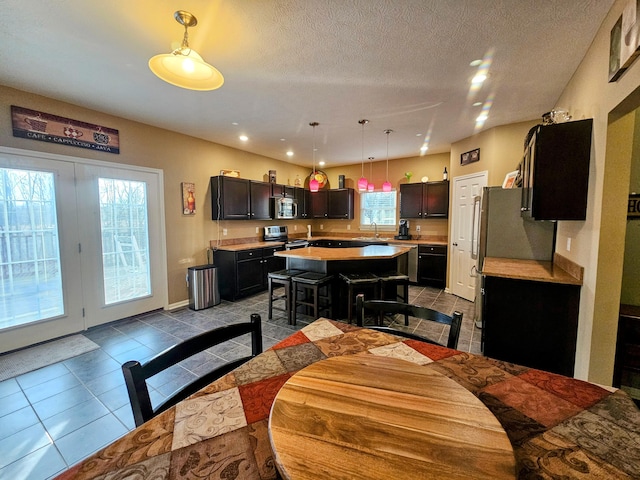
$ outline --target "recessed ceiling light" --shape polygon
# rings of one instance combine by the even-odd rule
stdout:
[[[487,120],[488,116],[486,113],[482,113],[476,118],[476,122],[485,122]]]
[[[469,66],[470,65],[472,67],[476,67],[482,64],[482,59],[477,59],[470,62]]]
[[[421,133],[417,133],[416,136],[419,137],[423,135]]]
[[[482,102],[476,102],[472,104],[472,106],[477,107],[477,106],[481,106],[482,104]]]
[[[294,155],[294,152],[292,151],[288,151],[287,150],[286,155],[290,157]]]
[[[240,124],[237,122],[232,122],[232,125],[237,126]]]
[[[247,141],[248,141],[249,137],[245,135],[241,135],[240,134],[239,139],[244,142]]]
[[[428,150],[428,146],[427,145],[423,145],[420,149],[421,152],[426,152]]]
[[[282,142],[286,140],[285,138],[281,138],[280,141],[282,141]]]
[[[472,80],[471,79],[472,84],[476,85],[481,84],[486,80],[487,76],[488,75],[482,74],[476,74],[478,75],[474,76]]]
[[[325,164],[325,162],[324,161],[320,161],[319,164],[319,166],[324,166]]]

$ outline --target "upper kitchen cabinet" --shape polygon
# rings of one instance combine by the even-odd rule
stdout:
[[[292,186],[284,185],[280,184],[272,183],[272,197],[288,197],[292,198],[295,197],[295,192],[296,188]]]
[[[538,220],[586,220],[586,215],[590,158],[591,154],[592,119],[549,125],[536,126],[525,149],[521,172],[523,180],[522,203],[522,216]]]
[[[333,189],[329,190],[328,200],[328,218],[343,219],[354,219],[354,190],[350,188],[344,188],[342,189]]]
[[[299,187],[295,187],[294,192],[295,199],[297,203],[298,209],[298,218],[302,219],[306,219],[311,217],[311,192],[304,188]]]
[[[243,220],[252,219],[257,220],[270,219],[269,201],[271,194],[272,188],[270,183],[250,181],[250,180],[224,176],[216,176],[211,178],[212,219],[233,220]]]
[[[447,218],[449,205],[449,181],[440,181],[436,182],[400,184],[400,218]]]
[[[338,189],[322,190],[310,193],[311,207],[311,214],[312,218],[354,219],[354,190],[350,188]]]

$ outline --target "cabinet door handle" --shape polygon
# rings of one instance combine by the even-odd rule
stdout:
[[[458,243],[455,242],[451,245],[455,246],[458,246]]]

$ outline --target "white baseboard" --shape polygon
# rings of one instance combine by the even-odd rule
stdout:
[[[175,310],[181,308],[188,307],[189,303],[189,300],[183,300],[183,301],[167,305],[164,309],[164,310],[168,311]]]

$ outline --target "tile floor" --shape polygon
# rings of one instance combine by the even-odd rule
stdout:
[[[170,312],[160,311],[122,320],[88,330],[83,334],[101,347],[97,350],[0,382],[0,479],[14,480],[25,479],[34,480],[51,478],[134,428],[134,424],[120,365],[131,359],[143,361],[182,339],[214,327],[247,319],[252,312],[262,315],[264,349],[268,348],[309,323],[312,319],[299,319],[296,326],[288,326],[283,312],[274,312],[272,321],[267,319],[268,297],[266,291],[238,302],[224,302],[212,308],[195,312],[185,308]],[[473,304],[436,288],[411,286],[410,301],[449,314],[458,309],[464,313],[459,349],[480,354],[480,330],[475,328],[473,320]],[[220,361],[219,356],[227,360],[240,352],[246,353],[250,347],[248,341],[231,350],[202,353],[150,379],[152,402],[157,402],[205,370],[207,362]],[[415,318],[411,320],[410,330],[446,343],[446,327],[427,327]]]

